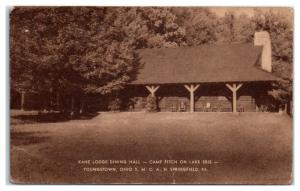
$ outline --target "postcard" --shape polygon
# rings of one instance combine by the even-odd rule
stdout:
[[[274,184],[284,185],[292,184],[293,90],[293,9],[288,7],[111,7],[35,7],[11,7],[9,19],[10,121],[10,181],[15,184]]]

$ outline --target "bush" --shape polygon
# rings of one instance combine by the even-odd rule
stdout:
[[[147,97],[146,111],[147,110],[149,112],[156,112],[158,108],[157,107],[156,101],[156,97],[151,95]]]
[[[111,111],[120,111],[121,105],[121,100],[118,98],[116,98],[110,102],[108,106],[108,109]]]

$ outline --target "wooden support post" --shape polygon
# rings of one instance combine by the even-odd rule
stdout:
[[[200,85],[198,84],[199,85],[195,85],[191,84],[193,85],[184,85],[184,86],[190,93],[190,112],[194,112],[194,92],[198,89]]]
[[[233,92],[233,112],[236,113],[237,111],[237,91],[233,91],[232,94]],[[236,88],[236,86],[234,83],[233,88]]]
[[[157,91],[160,86],[156,86],[153,85],[149,86],[145,86],[146,88],[154,98],[155,95],[156,90]]]
[[[233,83],[232,87],[230,84],[226,84],[227,87],[231,90],[233,94],[232,98],[232,102],[233,112],[236,113],[237,111],[237,91],[241,88],[243,84],[239,84],[237,87],[236,83]]]

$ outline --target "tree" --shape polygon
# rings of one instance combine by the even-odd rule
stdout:
[[[186,44],[189,46],[196,46],[204,44],[210,44],[215,42],[216,40],[216,31],[215,29],[217,25],[217,19],[216,15],[210,12],[209,9],[203,8],[173,8],[172,12],[177,16],[177,18],[179,25],[183,27],[185,30],[185,36]]]
[[[11,34],[12,32],[11,41],[13,42],[11,48],[11,58],[12,83],[18,85],[18,77],[31,79],[28,83],[31,90],[35,91],[42,95],[50,94],[54,91],[58,92],[63,91],[63,94],[69,94],[72,98],[72,104],[74,99],[72,95],[77,94],[86,90],[87,80],[78,66],[78,58],[82,59],[91,49],[88,45],[96,31],[92,30],[100,24],[103,17],[103,8],[92,8],[62,7],[60,8],[17,8],[12,11],[11,16]],[[18,30],[24,30],[26,34],[18,34]],[[23,72],[22,67],[29,68],[28,72]]]
[[[235,26],[235,17],[236,17],[234,13],[232,12],[226,12],[224,16],[218,20],[217,35],[218,33],[218,43],[225,44],[229,44],[233,42],[234,42],[235,36],[234,30]]]
[[[125,32],[128,38],[133,44],[136,49],[149,48],[171,47],[175,47],[180,46],[185,44],[185,29],[180,25],[178,20],[176,14],[173,13],[171,8],[163,7],[149,7],[145,8],[123,8],[123,13],[124,11],[126,16],[122,17],[127,20],[122,22],[125,23]]]
[[[16,8],[11,12],[10,23],[10,57],[11,69],[10,67],[11,87],[13,91],[22,92],[22,102],[24,102],[24,96],[25,92],[38,92],[43,86],[44,90],[50,88],[45,85],[41,86],[42,80],[48,84],[50,81],[45,70],[44,64],[37,61],[43,53],[43,42],[39,34],[39,30],[42,28],[34,22],[32,22],[32,17],[40,13],[40,9],[35,9],[31,11],[24,9],[20,8]],[[44,78],[40,78],[41,75]],[[24,106],[24,103],[20,104]]]
[[[254,33],[255,31],[255,27],[254,23],[251,22],[251,18],[248,16],[244,14],[238,15],[236,13],[232,12],[226,12],[224,16],[218,19],[218,25],[215,30],[216,30],[217,35],[217,43],[221,44],[242,43],[252,42]]]

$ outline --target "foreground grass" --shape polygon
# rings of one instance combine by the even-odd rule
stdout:
[[[251,183],[260,184],[289,184],[291,179],[291,149],[292,133],[291,120],[288,116],[266,113],[245,113],[241,114],[223,113],[103,113],[91,120],[76,120],[67,122],[26,124],[11,125],[11,177],[13,182],[20,183],[113,183],[164,183],[245,184]],[[184,159],[207,159],[220,162],[208,167],[208,172],[150,172],[146,173],[124,172],[111,173],[99,172],[83,172],[82,167],[77,161],[88,159],[144,160],[173,159],[177,160]]]

